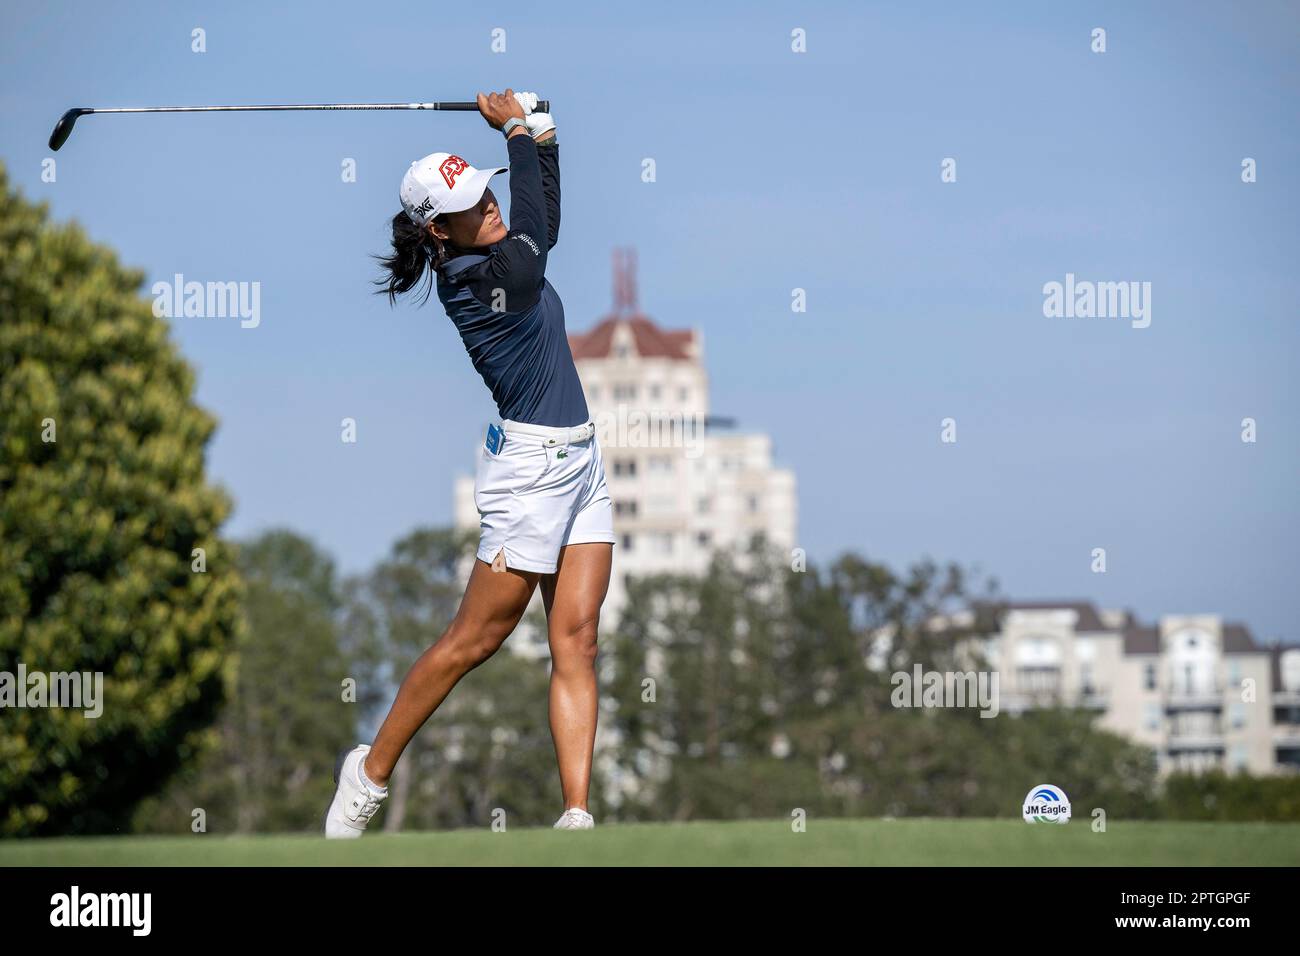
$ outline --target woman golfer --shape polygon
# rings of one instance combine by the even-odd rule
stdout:
[[[477,169],[455,154],[434,153],[412,164],[401,181],[402,210],[392,221],[393,253],[382,261],[387,274],[380,282],[392,301],[422,284],[434,289],[459,332],[472,363],[490,389],[502,420],[489,426],[478,459],[474,498],[482,520],[480,545],[461,605],[444,634],[411,666],[372,745],[361,745],[343,755],[337,774],[337,789],[324,823],[327,837],[359,837],[387,796],[387,783],[405,746],[465,674],[492,656],[516,627],[538,583],[542,589],[552,661],[549,708],[564,803],[556,829],[590,829],[594,824],[587,805],[598,705],[595,663],[598,615],[609,585],[613,549],[612,510],[600,450],[568,343],[561,299],[544,276],[549,251],[556,245],[560,221],[560,183],[555,124],[548,114],[532,112],[537,96],[510,90],[476,97],[486,123],[504,133],[509,156],[510,226],[505,225],[489,180],[506,168]]]

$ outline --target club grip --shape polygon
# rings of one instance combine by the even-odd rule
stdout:
[[[435,109],[442,111],[478,111],[478,106],[476,101],[466,101],[462,102],[441,102],[433,104]],[[539,112],[550,113],[550,104],[549,100],[539,100],[534,112]]]

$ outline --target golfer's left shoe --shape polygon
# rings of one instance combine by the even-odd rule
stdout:
[[[579,808],[569,808],[554,824],[553,829],[562,830],[590,830],[594,828],[594,820],[591,814]]]
[[[367,745],[362,745],[342,754],[335,773],[336,791],[324,822],[324,833],[327,838],[340,839],[359,838],[388,795],[388,789],[375,787],[364,780],[361,773],[362,762],[371,748]]]

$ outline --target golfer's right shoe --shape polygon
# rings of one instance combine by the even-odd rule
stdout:
[[[324,833],[327,838],[338,839],[354,839],[360,837],[379,808],[388,795],[388,788],[377,789],[362,779],[361,772],[362,761],[370,750],[370,745],[362,745],[341,754],[335,770],[336,791],[324,821]]]
[[[558,819],[552,828],[559,830],[589,830],[594,828],[594,820],[590,813],[579,808],[570,808]]]

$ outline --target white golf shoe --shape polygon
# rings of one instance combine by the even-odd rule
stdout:
[[[354,839],[360,837],[379,808],[388,795],[388,788],[377,789],[369,785],[361,778],[361,765],[370,749],[370,745],[362,745],[341,754],[335,772],[336,791],[324,821],[324,834],[329,839]]]
[[[594,820],[591,814],[577,807],[566,810],[554,825],[552,829],[563,830],[589,830],[594,829]]]

